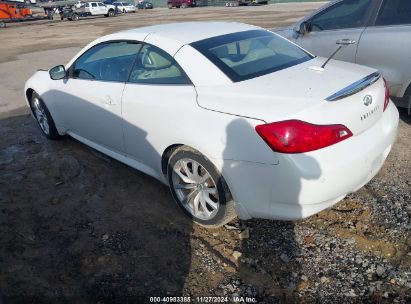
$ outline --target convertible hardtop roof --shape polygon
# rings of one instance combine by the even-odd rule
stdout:
[[[121,33],[124,34],[146,34],[147,36],[153,34],[160,38],[169,39],[180,42],[182,44],[187,44],[213,37],[238,32],[260,29],[259,27],[242,23],[232,22],[216,22],[212,21],[210,22],[184,22],[149,26],[128,30]]]

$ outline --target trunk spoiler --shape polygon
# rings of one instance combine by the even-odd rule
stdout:
[[[360,80],[355,82],[330,96],[325,99],[330,102],[338,100],[347,97],[365,89],[367,87],[371,85],[381,78],[381,72],[377,71],[367,76]]]

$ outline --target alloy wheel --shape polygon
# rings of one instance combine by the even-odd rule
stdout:
[[[47,135],[51,134],[50,133],[50,127],[49,123],[45,110],[42,105],[40,101],[36,96],[33,100],[33,108],[35,116],[43,132]]]
[[[202,220],[211,220],[217,213],[220,205],[217,187],[215,182],[208,171],[199,163],[197,161],[186,158],[177,161],[173,167],[172,178],[172,186],[182,206],[193,216]]]

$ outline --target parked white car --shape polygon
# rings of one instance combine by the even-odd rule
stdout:
[[[123,2],[115,2],[112,4],[116,7],[117,11],[117,12],[126,13],[130,13],[130,12],[134,13],[136,12],[136,8],[135,6],[130,4],[131,3]]]
[[[317,58],[285,39],[269,31],[249,25],[230,22],[195,22],[153,26],[130,30],[102,37],[89,44],[67,64],[58,66],[48,71],[37,71],[25,84],[27,103],[43,132],[51,140],[66,134],[96,149],[169,185],[172,195],[181,208],[198,223],[209,227],[224,224],[236,215],[243,219],[258,218],[295,220],[309,216],[333,205],[368,182],[381,168],[395,140],[399,118],[397,109],[390,100],[385,82],[378,72],[370,68],[334,60],[322,69],[325,58]]]

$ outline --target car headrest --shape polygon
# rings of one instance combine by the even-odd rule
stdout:
[[[229,54],[228,47],[225,45],[218,47],[212,50],[213,51],[211,52],[219,58],[224,58],[229,57]]]

